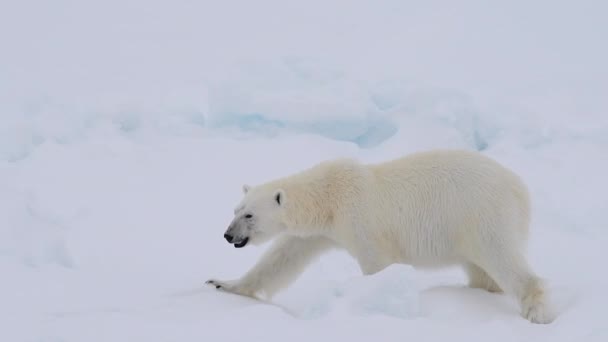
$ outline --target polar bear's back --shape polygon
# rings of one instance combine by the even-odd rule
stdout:
[[[369,203],[373,211],[380,214],[379,218],[395,236],[399,237],[404,241],[396,241],[401,245],[416,241],[405,249],[410,255],[403,257],[407,259],[424,256],[429,253],[443,254],[458,253],[458,249],[469,244],[476,245],[477,240],[486,237],[496,237],[511,240],[513,244],[519,244],[527,238],[530,211],[528,193],[525,185],[518,176],[495,161],[479,153],[455,150],[441,150],[417,153],[392,161],[367,166],[374,176],[374,191]],[[419,241],[428,241],[432,246],[421,246]],[[428,255],[432,260],[439,255]]]

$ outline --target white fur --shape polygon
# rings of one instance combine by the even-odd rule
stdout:
[[[394,263],[410,264],[416,267],[439,267],[457,264],[463,265],[469,276],[469,286],[496,292],[503,290],[520,301],[523,316],[534,323],[548,323],[553,320],[542,283],[529,267],[524,255],[530,217],[528,192],[519,177],[496,162],[478,153],[463,151],[440,150],[414,154],[382,164],[363,165],[351,160],[336,160],[323,163],[300,173],[247,189],[243,200],[235,212],[235,219],[231,226],[238,226],[244,212],[251,213],[254,217],[247,228],[242,228],[238,233],[255,243],[280,235],[271,248],[245,276],[234,282],[208,281],[219,289],[254,297],[262,293],[269,297],[290,284],[317,255],[332,247],[345,249],[357,260],[364,274],[373,274]],[[275,201],[275,196],[280,193],[281,201]]]

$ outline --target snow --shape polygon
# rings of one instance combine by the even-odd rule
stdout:
[[[290,303],[290,307],[295,307],[295,315],[300,318],[317,319],[329,316],[333,318],[338,318],[345,315],[368,316],[379,315],[404,319],[411,319],[417,317],[419,308],[418,297],[419,291],[416,287],[415,271],[411,266],[397,265],[391,265],[379,273],[365,277],[354,277],[344,280],[341,285],[324,288],[317,293],[313,292],[308,298],[300,299],[303,303],[299,306],[295,303]]]
[[[72,1],[36,2],[27,0],[0,5],[0,330],[0,341],[78,341],[323,340],[426,340],[431,341],[485,339],[500,341],[607,341],[604,309],[608,304],[603,261],[608,258],[607,210],[608,172],[608,87],[606,3],[598,1],[550,1],[494,3],[470,0],[459,2],[347,1],[294,3],[278,1]],[[208,278],[235,279],[251,267],[267,246],[235,250],[221,239],[244,183],[255,184],[300,170],[325,159],[348,156],[367,162],[377,162],[437,146],[479,150],[517,171],[531,188],[534,212],[529,253],[531,264],[549,283],[559,317],[552,325],[535,326],[520,318],[516,303],[508,297],[467,288],[464,274],[458,269],[423,271],[396,264],[373,276],[363,277],[356,263],[343,252],[331,252],[309,267],[295,284],[268,303],[218,292],[202,285]]]

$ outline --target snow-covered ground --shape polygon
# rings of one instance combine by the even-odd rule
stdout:
[[[608,46],[607,3],[600,1],[460,1],[310,1],[296,3],[274,0],[250,1],[26,1],[0,3],[0,341],[192,341],[291,340],[390,340],[607,341],[608,277],[604,271],[608,253],[608,180]],[[235,250],[221,238],[245,183],[255,184],[300,170],[324,159],[347,156],[374,163],[435,146],[481,150],[518,172],[531,188],[534,211],[529,257],[535,269],[549,281],[559,318],[551,325],[533,325],[520,317],[516,303],[507,297],[466,288],[464,275],[458,268],[429,272],[397,264],[374,276],[362,277],[356,263],[344,253],[332,252],[311,266],[293,286],[267,304],[219,292],[202,285],[208,278],[229,279],[239,277],[256,261],[266,246]]]

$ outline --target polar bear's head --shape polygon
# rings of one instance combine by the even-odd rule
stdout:
[[[285,193],[282,189],[277,189],[265,187],[260,187],[252,188],[247,185],[243,185],[243,189],[244,197],[234,211],[235,216],[224,235],[226,240],[237,248],[241,248],[250,243],[255,245],[263,243],[271,239],[286,229],[286,225],[283,219],[284,215],[284,207],[286,198]]]

